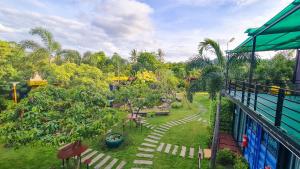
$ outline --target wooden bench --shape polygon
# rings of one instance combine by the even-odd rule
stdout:
[[[81,141],[77,141],[73,143],[69,143],[65,145],[64,145],[59,148],[58,149],[57,157],[62,160],[62,165],[64,169],[65,160],[68,160],[73,157],[79,157],[79,160],[81,160],[81,154],[88,149],[88,147],[82,144],[81,145]]]

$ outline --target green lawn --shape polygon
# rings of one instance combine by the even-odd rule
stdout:
[[[23,169],[59,168],[60,162],[56,157],[56,148],[48,148],[40,146],[34,147],[27,146],[16,150],[0,147],[0,168]],[[142,143],[144,138],[149,134],[150,130],[144,127],[142,131],[134,126],[127,125],[125,128],[125,141],[123,145],[117,149],[112,150],[107,148],[103,143],[103,137],[99,138],[99,137],[89,139],[84,141],[84,143],[89,145],[91,148],[112,156],[112,157],[129,162],[126,166],[128,169],[132,167],[132,163],[135,158],[135,154],[137,153],[137,147]],[[202,148],[206,148],[206,140],[208,133],[207,127],[208,123],[204,123],[199,121],[195,121],[189,123],[173,127],[165,134],[161,141],[166,143],[189,146],[192,146],[196,148],[200,145]],[[208,95],[204,93],[196,93],[193,103],[189,103],[185,100],[182,101],[184,107],[177,109],[171,109],[171,112],[169,116],[165,116],[150,118],[146,118],[149,123],[158,125],[173,120],[181,119],[189,115],[200,113],[202,119],[209,121],[210,116],[208,111],[209,105]],[[153,168],[158,169],[169,169],[180,168],[191,169],[197,167],[197,158],[191,159],[183,159],[180,157],[168,155],[156,152],[155,155]],[[203,161],[203,169],[207,168],[208,161]],[[119,131],[122,129],[118,128],[112,131]]]

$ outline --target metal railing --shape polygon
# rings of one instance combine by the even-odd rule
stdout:
[[[293,90],[272,86],[263,85],[258,83],[252,84],[245,81],[229,81],[227,89],[227,93],[255,112],[263,117],[275,126],[278,127],[287,133],[292,137],[300,141],[300,91]]]

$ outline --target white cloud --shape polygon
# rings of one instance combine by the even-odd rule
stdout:
[[[28,38],[32,38],[27,34],[31,27],[41,26],[46,28],[54,34],[55,38],[63,44],[63,47],[70,48],[74,48],[83,52],[86,50],[103,50],[110,55],[114,52],[121,52],[121,54],[128,56],[130,50],[136,48],[145,49],[145,46],[149,46],[154,42],[152,42],[154,31],[150,15],[153,11],[151,7],[146,4],[133,0],[103,0],[99,1],[74,1],[75,5],[79,6],[84,5],[89,5],[93,7],[91,11],[85,11],[81,9],[82,16],[72,19],[54,15],[49,15],[28,11],[21,11],[9,8],[0,8],[0,18],[4,24],[10,24],[12,28],[16,29],[20,32],[17,34],[12,34],[11,30],[0,24],[0,30],[6,30],[5,39],[19,41]]]
[[[1,38],[9,40],[19,41],[24,39],[33,38],[28,33],[31,27],[41,26],[46,28],[53,33],[56,39],[66,48],[72,48],[84,52],[88,50],[94,51],[99,50],[103,50],[110,55],[114,52],[118,52],[125,57],[129,57],[129,54],[132,49],[156,51],[158,48],[162,48],[166,54],[166,60],[171,61],[183,61],[197,53],[197,44],[205,38],[211,38],[217,40],[225,50],[226,46],[226,42],[233,36],[237,39],[228,47],[231,49],[243,41],[247,37],[243,32],[250,27],[260,26],[278,12],[292,0],[280,0],[279,3],[273,4],[268,8],[255,16],[251,15],[251,10],[248,15],[241,15],[235,14],[231,17],[227,17],[220,22],[216,23],[209,29],[191,27],[175,31],[171,29],[162,29],[153,24],[152,15],[155,11],[147,4],[134,0],[71,0],[74,10],[79,11],[77,16],[70,17],[59,16],[59,13],[54,15],[40,13],[28,11],[0,7],[0,18],[1,22],[0,27]],[[187,5],[193,5],[222,4],[226,2],[233,3],[242,9],[247,5],[253,3],[258,0],[175,0],[179,3]],[[179,22],[181,18],[173,18]],[[31,5],[33,1],[40,2],[36,0],[31,0]],[[237,8],[234,12],[239,12]],[[162,24],[170,24],[168,23],[159,23]],[[185,24],[184,22],[179,24]]]
[[[4,25],[0,23],[0,33],[10,33],[15,32],[15,29],[5,26]]]

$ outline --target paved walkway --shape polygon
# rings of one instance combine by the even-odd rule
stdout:
[[[136,154],[136,158],[133,162],[136,168],[132,168],[132,169],[153,167],[152,166],[153,164],[154,152],[160,149],[162,150],[164,147],[159,142],[160,140],[164,135],[171,127],[183,124],[190,122],[199,118],[199,114],[194,114],[196,115],[191,115],[187,117],[180,120],[176,120],[168,122],[164,124],[157,126],[152,125],[148,123],[144,120],[142,121],[144,125],[145,126],[149,126],[147,127],[154,130],[145,138],[143,143],[138,148],[138,153]],[[171,144],[167,144],[164,150],[166,153],[170,153],[172,145]]]
[[[87,149],[86,151],[82,153],[81,159],[81,163],[85,163],[86,160],[91,160],[90,164],[88,165],[92,168],[99,169],[113,169],[111,168],[118,169],[123,169],[124,167],[127,163],[126,161],[123,161],[116,158],[112,158],[111,156],[100,153],[98,151],[90,149]]]
[[[175,145],[164,143],[160,143],[157,149],[155,150],[158,152],[160,152],[176,156],[179,156],[185,158],[185,157],[190,158],[197,158],[198,153],[203,153],[201,148],[199,146],[197,153],[194,147],[181,146]]]

